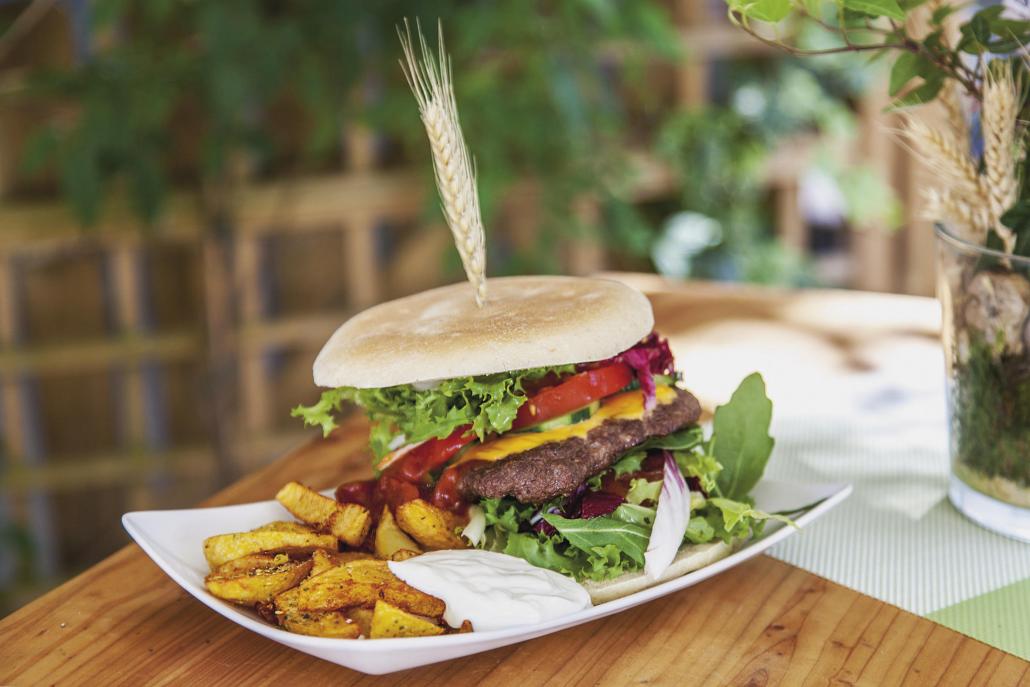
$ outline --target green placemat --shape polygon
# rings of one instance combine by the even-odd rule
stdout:
[[[929,618],[955,630],[1030,661],[1030,578],[958,603],[928,614]]]

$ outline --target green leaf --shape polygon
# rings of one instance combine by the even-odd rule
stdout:
[[[612,517],[622,521],[647,527],[652,527],[657,509],[630,503],[623,503],[612,513]]]
[[[750,19],[772,23],[776,23],[782,20],[790,13],[791,5],[790,0],[730,0],[730,8],[741,13]]]
[[[626,522],[610,516],[604,516],[587,519],[570,519],[557,515],[548,514],[543,516],[545,521],[554,527],[569,544],[589,554],[610,545],[640,565],[644,563],[644,555],[650,536],[650,528]]]
[[[693,425],[664,436],[651,438],[638,446],[635,450],[647,451],[653,449],[664,449],[676,451],[689,450],[701,444],[704,440],[703,431],[700,426]]]
[[[905,13],[896,0],[840,0],[845,8],[851,10],[864,13],[876,17],[882,16],[901,21],[905,20]]]
[[[710,542],[715,536],[715,530],[705,517],[701,516],[695,516],[690,519],[685,535],[685,540],[695,544],[701,544]]]
[[[638,504],[648,501],[657,503],[662,487],[662,480],[648,481],[650,480],[640,478],[631,480],[629,489],[625,498],[628,503],[634,504]]]
[[[723,496],[732,499],[744,498],[760,479],[775,442],[768,434],[772,412],[772,402],[766,397],[764,381],[759,373],[754,373],[743,380],[726,405],[717,407],[714,417],[711,444],[711,454],[723,466],[718,478],[719,490]]]
[[[900,92],[909,81],[918,76],[925,60],[922,56],[913,53],[903,52],[896,60],[891,69],[889,83],[889,95],[893,96]]]
[[[725,528],[729,531],[733,531],[741,523],[745,523],[749,520],[753,521],[776,520],[795,527],[798,526],[789,518],[782,515],[766,513],[755,509],[749,504],[725,498],[715,497],[708,499],[707,503],[719,509],[722,515]]]
[[[646,456],[646,451],[639,450],[635,450],[620,458],[612,467],[613,473],[616,478],[628,474],[640,471],[642,468],[642,463]]]

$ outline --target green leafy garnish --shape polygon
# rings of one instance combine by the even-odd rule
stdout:
[[[344,401],[354,402],[365,410],[371,421],[370,443],[376,462],[389,452],[396,438],[403,435],[403,444],[417,443],[430,438],[444,438],[460,426],[468,424],[481,441],[490,433],[503,433],[510,429],[519,408],[526,400],[524,382],[542,377],[553,372],[560,375],[574,372],[574,366],[566,365],[525,370],[502,374],[445,380],[427,390],[417,390],[411,385],[364,389],[345,387],[324,391],[318,403],[307,407],[299,406],[293,409],[292,416],[302,418],[306,426],[320,426],[325,436],[336,427],[335,415]]]
[[[769,434],[772,410],[772,402],[766,397],[764,381],[759,373],[753,373],[743,380],[726,405],[717,407],[714,417],[712,437],[710,441],[710,453],[723,469],[719,474],[717,482],[721,495],[729,499],[739,500],[745,498],[760,480],[775,442]]]
[[[556,515],[543,515],[544,520],[556,529],[569,544],[589,555],[598,553],[597,549],[612,546],[639,565],[643,565],[645,552],[650,536],[650,528],[624,521],[612,516],[603,516],[586,519],[571,519]]]
[[[640,504],[646,501],[657,503],[663,484],[662,480],[650,481],[646,479],[638,478],[631,480],[629,489],[626,494],[625,498],[628,503],[635,504]]]

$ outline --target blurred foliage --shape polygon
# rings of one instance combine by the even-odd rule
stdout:
[[[681,208],[716,217],[725,230],[717,251],[725,257],[701,276],[797,282],[801,264],[769,238],[771,221],[762,195],[760,173],[767,148],[805,128],[834,134],[851,127],[848,109],[808,71],[756,74],[744,85],[765,102],[760,112],[742,113],[731,100],[704,112],[682,114],[663,102],[650,77],[654,64],[669,65],[681,55],[675,27],[658,1],[626,3],[591,0],[471,3],[454,0],[388,0],[379,2],[214,0],[98,0],[92,4],[92,54],[73,70],[35,74],[31,85],[37,96],[73,105],[74,117],[48,125],[35,136],[25,161],[29,170],[55,165],[64,194],[85,226],[96,223],[111,195],[126,194],[144,224],[157,221],[172,186],[194,188],[203,202],[225,198],[241,160],[252,177],[282,173],[286,167],[330,168],[340,155],[342,123],[360,123],[379,133],[390,151],[414,157],[431,185],[428,151],[414,102],[399,70],[396,28],[405,18],[441,19],[453,58],[461,122],[477,165],[484,218],[489,231],[505,191],[518,181],[534,179],[541,194],[541,229],[533,246],[518,248],[491,237],[491,271],[556,271],[559,240],[576,234],[600,240],[639,261],[646,260],[657,237],[656,222],[634,203],[630,145],[653,146],[682,176]],[[598,221],[580,219],[573,207],[584,195],[600,199],[602,212]],[[281,113],[290,111],[298,121],[284,134]],[[437,213],[433,194],[426,213]]]
[[[576,229],[567,222],[573,201],[587,191],[623,206],[627,182],[625,97],[647,104],[652,96],[639,76],[646,60],[674,58],[677,43],[668,19],[655,3],[618,3],[577,0],[538,3],[534,8],[515,0],[472,4],[449,0],[365,3],[310,0],[287,3],[257,1],[99,0],[93,4],[96,53],[73,71],[35,75],[35,93],[77,106],[71,124],[51,126],[36,137],[26,163],[30,169],[56,162],[64,193],[85,225],[96,222],[112,189],[123,187],[145,223],[157,219],[172,182],[188,183],[198,189],[221,188],[229,179],[234,159],[245,159],[259,176],[281,152],[271,116],[285,101],[301,109],[304,125],[299,133],[308,162],[338,155],[340,127],[343,121],[359,122],[398,141],[408,152],[429,159],[415,105],[398,66],[397,25],[406,17],[441,18],[453,58],[462,123],[477,163],[482,204],[488,225],[503,191],[518,179],[538,179],[544,209],[545,237]],[[185,121],[196,134],[187,141],[176,140],[170,132]],[[195,159],[180,179],[173,179],[174,159]],[[618,45],[618,58],[598,58],[598,46]]]
[[[811,154],[811,168],[826,173],[845,197],[841,220],[859,226],[897,226],[901,211],[892,190],[868,168],[847,163],[839,154],[851,146],[856,132],[856,120],[846,101],[858,94],[866,82],[853,76],[864,71],[842,61],[816,70],[792,60],[739,65],[728,74],[727,82],[734,85],[725,95],[726,104],[672,116],[658,135],[656,148],[660,157],[670,162],[681,178],[681,208],[715,220],[708,243],[689,238],[683,258],[690,268],[678,270],[668,254],[685,241],[684,226],[673,219],[666,228],[666,235],[679,234],[679,241],[657,241],[654,251],[659,268],[680,276],[743,280],[767,283],[809,284],[811,277],[800,256],[791,253],[771,237],[772,220],[763,183],[769,172],[770,154],[793,138],[806,137],[819,143]]]

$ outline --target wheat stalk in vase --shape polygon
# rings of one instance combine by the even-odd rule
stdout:
[[[947,115],[945,128],[941,129],[931,126],[915,115],[906,118],[906,131],[919,157],[945,183],[942,188],[929,189],[926,194],[927,203],[925,214],[929,219],[953,221],[956,229],[972,242],[983,244],[990,230],[996,231],[1008,253],[1015,247],[1015,234],[1001,223],[1002,214],[1017,200],[1018,188],[1016,169],[1019,147],[1016,134],[1020,85],[1015,82],[1010,64],[1003,62],[998,66],[985,68],[981,118],[984,146],[982,174],[969,151],[969,129],[962,113],[956,92],[945,92],[942,101]]]
[[[416,21],[419,50],[417,56],[409,25],[406,20],[404,31],[398,30],[405,58],[400,64],[418,104],[419,112],[430,142],[435,176],[444,215],[451,231],[466,274],[473,287],[476,303],[482,308],[487,298],[485,268],[485,237],[476,184],[474,167],[460,126],[452,81],[451,64],[444,48],[442,25],[438,27],[438,58],[434,58]]]

